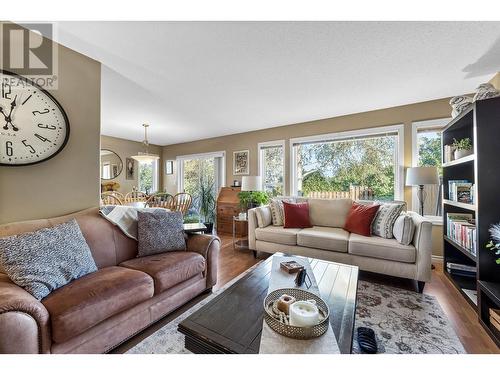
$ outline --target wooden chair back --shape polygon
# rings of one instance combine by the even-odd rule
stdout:
[[[138,191],[131,191],[125,195],[125,203],[140,202],[146,202],[147,198],[146,194],[142,192]]]
[[[183,215],[186,215],[192,203],[192,197],[190,194],[186,193],[178,193],[174,196],[172,210],[182,212]]]
[[[153,195],[145,202],[145,207],[159,207],[168,209],[172,210],[173,209],[174,197],[171,195],[167,193],[157,193]]]
[[[101,193],[101,204],[104,205],[123,205],[123,201],[116,192],[110,191],[106,192]]]

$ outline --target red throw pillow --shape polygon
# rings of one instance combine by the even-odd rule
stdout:
[[[374,218],[380,206],[379,204],[365,205],[354,202],[353,203],[349,212],[343,229],[344,229],[352,233],[359,234],[365,236],[371,236],[371,225]]]
[[[309,216],[309,203],[298,203],[296,204],[283,201],[284,215],[284,228],[307,228],[311,227]]]

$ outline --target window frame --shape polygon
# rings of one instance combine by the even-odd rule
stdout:
[[[152,161],[152,185],[150,193],[151,194],[158,192],[159,186],[159,166],[160,160],[158,159]],[[137,186],[139,191],[143,191],[141,185],[140,176],[140,172],[141,164],[151,164],[149,163],[144,163],[138,162],[138,175]]]
[[[275,147],[279,146],[282,147],[283,153],[282,167],[283,173],[283,194],[286,195],[286,154],[285,156],[286,150],[286,142],[283,138],[282,140],[277,140],[262,142],[257,143],[258,165],[258,170],[261,177],[261,189],[264,191],[265,186],[264,175],[263,151],[267,148],[271,147]]]
[[[394,176],[395,180],[394,185],[394,200],[404,200],[404,124],[397,124],[393,125],[367,128],[356,130],[328,133],[304,137],[292,138],[289,140],[290,160],[290,192],[292,196],[297,196],[297,188],[296,177],[297,173],[296,166],[296,150],[293,144],[301,143],[320,142],[337,141],[346,140],[353,137],[357,137],[383,135],[389,133],[397,133],[396,141],[395,171]]]
[[[221,179],[219,187],[226,187],[226,151],[217,151],[215,152],[211,152],[194,154],[182,155],[176,157],[177,169],[177,192],[179,193],[184,191],[184,181],[183,177],[184,173],[184,160],[201,159],[215,158],[218,157],[222,158],[220,175]]]
[[[412,150],[412,156],[411,167],[418,167],[419,156],[418,139],[418,135],[419,131],[426,130],[430,130],[440,128],[444,130],[448,124],[452,119],[451,117],[446,117],[444,118],[440,118],[428,120],[416,121],[412,122],[412,134],[411,138]],[[418,212],[418,207],[413,207],[413,203],[417,201],[417,188],[412,186],[411,191],[411,202],[412,210]],[[425,216],[433,221],[433,224],[442,224],[442,216],[431,216],[427,215]],[[442,137],[441,139],[441,145],[442,143]]]

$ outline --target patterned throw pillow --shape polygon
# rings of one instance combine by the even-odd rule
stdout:
[[[381,204],[381,205],[372,223],[372,234],[379,236],[383,238],[393,238],[393,227],[396,220],[399,216],[404,208],[404,203],[388,203],[376,202],[376,204]]]
[[[88,245],[83,236],[77,221],[74,219],[69,222],[27,233],[0,238],[0,266],[13,282],[22,287],[39,300],[45,297],[50,293],[74,280],[98,270]]]
[[[183,220],[183,216],[181,212],[177,211],[174,212],[163,209],[158,209],[152,212],[148,212],[138,211],[138,257],[140,257],[157,254],[169,251],[178,251],[187,249],[184,235]]]
[[[285,199],[275,198],[271,200],[269,205],[271,209],[272,221],[272,225],[275,226],[283,226],[284,224],[284,212],[283,201],[290,203],[294,203],[294,199]]]
[[[393,230],[393,234],[396,239],[399,243],[404,245],[408,245],[412,242],[415,230],[415,226],[412,219],[410,215],[402,214],[396,220],[394,224]]]

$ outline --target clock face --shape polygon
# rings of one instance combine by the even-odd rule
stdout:
[[[67,142],[69,135],[69,123],[66,114],[58,102],[46,91],[22,77],[12,73],[0,70],[0,165],[13,166],[19,166],[33,164],[50,159],[63,149]]]

